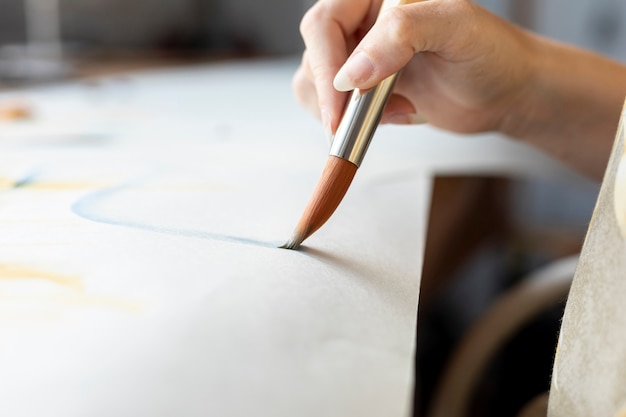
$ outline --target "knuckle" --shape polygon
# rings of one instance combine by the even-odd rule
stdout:
[[[304,75],[303,77],[302,69],[298,69],[294,74],[291,81],[291,85],[293,90],[296,94],[296,96],[300,93],[301,89],[301,87],[304,83]]]
[[[390,46],[397,50],[402,50],[408,48],[413,49],[411,40],[414,38],[415,30],[415,21],[405,8],[401,7],[392,7],[381,15],[379,19],[380,23],[379,27],[384,28],[385,37]]]
[[[300,67],[294,74],[291,81],[292,87],[297,103],[312,113],[317,112],[317,95],[312,81],[306,69],[302,67]]]
[[[292,79],[292,88],[294,92],[296,97],[300,103],[304,102],[305,93],[310,87],[309,85],[311,82],[305,75],[303,70],[297,70]]]
[[[324,19],[327,13],[325,3],[320,1],[316,3],[305,13],[300,22],[299,27],[300,34],[305,38],[310,34],[318,27],[320,22]]]

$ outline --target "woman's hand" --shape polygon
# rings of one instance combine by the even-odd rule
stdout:
[[[403,69],[383,115],[383,123],[413,123],[426,120],[436,127],[460,133],[495,131],[525,142],[559,159],[591,177],[600,179],[603,175],[626,93],[626,65],[598,54],[541,37],[509,23],[469,0],[423,0],[386,8],[377,19],[382,0],[319,0],[305,15],[301,23],[301,32],[306,46],[301,65],[294,76],[293,87],[300,103],[321,119],[328,134],[336,132],[349,89],[369,89],[391,74]]]
[[[468,0],[429,0],[410,3],[387,9],[377,18],[381,0],[320,0],[306,13],[301,23],[301,32],[306,46],[301,65],[294,77],[294,90],[299,101],[310,111],[321,118],[327,133],[333,133],[338,126],[348,91],[354,88],[368,89],[398,70],[403,70],[383,116],[383,123],[410,123],[426,120],[433,125],[449,130],[466,133],[500,129],[512,106],[517,105],[532,74],[532,36]]]

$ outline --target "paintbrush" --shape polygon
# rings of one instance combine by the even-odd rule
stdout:
[[[328,159],[320,178],[306,207],[291,237],[281,248],[296,249],[301,245],[303,241],[315,232],[329,219],[341,202],[362,162],[368,147],[379,123],[385,106],[390,96],[399,73],[398,72],[385,79],[372,89],[365,92],[358,89],[352,90],[343,115],[332,141]],[[382,5],[381,11],[389,7],[411,2],[399,0],[385,0]]]

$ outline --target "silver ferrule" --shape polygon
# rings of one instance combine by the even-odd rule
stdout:
[[[361,165],[367,149],[379,123],[385,106],[399,73],[395,73],[384,80],[371,90],[364,93],[357,89],[352,92],[348,101],[341,121],[333,138],[330,150],[330,155],[336,156],[354,163],[357,167]]]

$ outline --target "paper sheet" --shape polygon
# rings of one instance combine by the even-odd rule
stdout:
[[[294,104],[289,84],[293,65],[256,63],[140,74],[123,80],[107,80],[99,87],[71,83],[23,92],[38,113],[34,120],[0,126],[0,415],[16,417],[203,416],[407,416],[411,406],[417,303],[431,180],[426,170],[400,172],[391,151],[383,147],[369,158],[372,168],[359,174],[335,215],[298,252],[275,248],[289,238],[325,163],[327,149],[320,126]]]
[[[624,271],[626,267],[626,234],[624,218],[626,211],[624,204],[625,182],[624,148],[626,135],[626,107],[623,107],[614,143],[576,269],[563,316],[551,379],[548,415],[552,417],[575,417],[592,415],[623,416],[626,411],[626,399],[624,395],[624,385],[626,381],[626,349],[624,303],[626,296],[626,285],[624,279]]]

